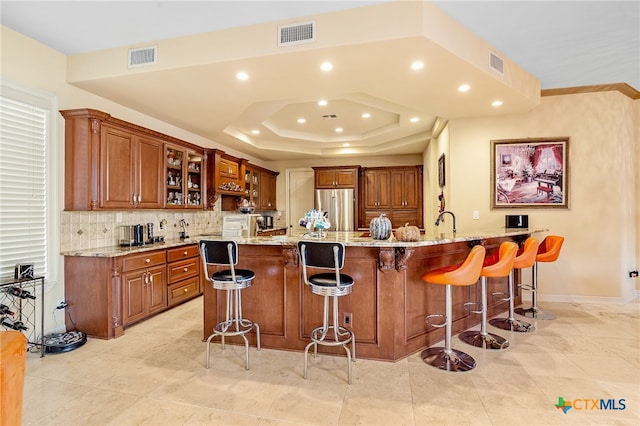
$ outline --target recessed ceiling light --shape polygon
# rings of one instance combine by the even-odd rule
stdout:
[[[343,128],[339,127],[338,127],[334,130],[338,133],[339,133],[343,132]]]
[[[470,90],[470,86],[467,84],[463,84],[459,86],[458,89],[459,92],[466,92]]]
[[[236,75],[237,79],[242,80],[248,80],[249,76],[246,72],[238,72]]]
[[[424,68],[424,63],[421,61],[416,61],[411,64],[411,69],[414,70],[419,70],[423,68]]]
[[[349,147],[351,145],[349,143],[345,143],[341,146],[345,147]]]
[[[493,101],[491,105],[494,107],[498,107],[503,105],[503,102],[500,100],[495,100],[497,101]]]
[[[362,118],[367,119],[371,117],[371,114],[369,113],[363,113],[362,116]]]
[[[324,100],[319,100],[318,103],[319,106],[324,106],[328,105],[328,101]]]
[[[260,133],[260,131],[256,129],[254,130],[252,130],[251,133],[255,135],[259,135]]]
[[[420,121],[420,118],[416,117],[412,117],[411,119],[410,117],[410,122],[412,123],[416,123]]]
[[[297,121],[297,123],[302,124],[303,124],[307,121],[306,120],[305,118],[298,118]]]
[[[321,65],[321,70],[326,71],[331,71],[333,68],[333,64],[330,62],[323,62]]]

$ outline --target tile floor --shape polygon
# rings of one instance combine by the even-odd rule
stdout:
[[[486,351],[469,346],[454,337],[453,346],[475,356],[479,367],[467,373],[449,373],[425,365],[417,354],[396,363],[358,359],[354,366],[354,383],[346,384],[346,360],[339,357],[321,356],[311,361],[307,380],[302,378],[302,353],[250,348],[251,371],[244,370],[244,348],[229,345],[223,353],[217,343],[212,348],[212,368],[204,369],[205,343],[201,342],[202,299],[197,299],[128,329],[124,337],[109,341],[93,339],[76,351],[39,358],[35,352],[28,355],[25,384],[23,424],[28,425],[321,425],[421,425],[438,424],[535,425],[640,424],[640,304],[637,300],[625,305],[604,305],[544,303],[544,307],[556,313],[558,318],[552,321],[536,321],[536,331],[525,334],[491,330],[511,340],[511,347],[504,351]],[[613,399],[620,408],[619,400],[624,399],[625,410],[578,410],[590,403],[577,400]],[[577,405],[565,414],[554,406],[560,397]]]

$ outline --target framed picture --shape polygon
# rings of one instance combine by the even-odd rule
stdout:
[[[439,157],[438,162],[438,181],[440,188],[444,187],[445,185],[445,155],[444,153]]]
[[[551,138],[503,140],[491,140],[491,208],[569,208],[569,138],[565,137]]]

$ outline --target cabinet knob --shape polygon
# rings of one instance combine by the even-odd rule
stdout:
[[[148,257],[146,260],[145,258],[145,263],[150,263],[150,259]]]
[[[184,256],[187,256],[188,254],[187,250],[186,252],[185,250],[183,253]]]
[[[186,287],[184,290],[184,293],[187,293],[188,291],[188,290]]]
[[[188,268],[186,266],[183,270],[184,272],[188,272]]]

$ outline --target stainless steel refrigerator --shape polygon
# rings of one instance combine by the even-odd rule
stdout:
[[[315,209],[328,213],[328,219],[331,224],[330,231],[355,231],[355,189],[317,189],[315,192]]]

